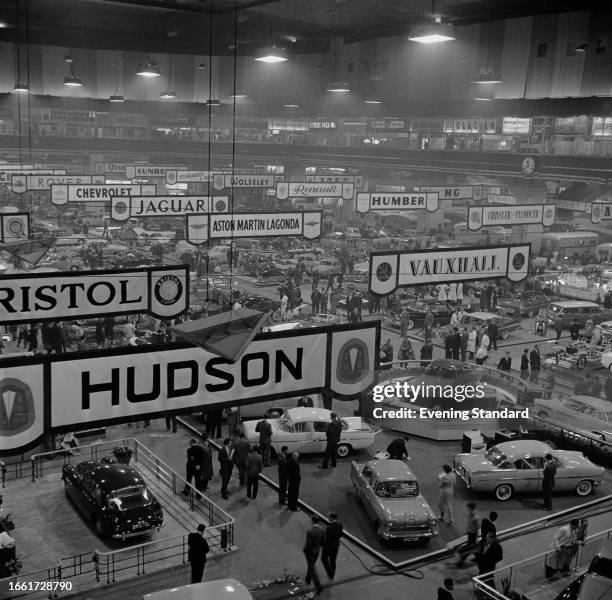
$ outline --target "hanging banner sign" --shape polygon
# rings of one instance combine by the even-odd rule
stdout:
[[[594,224],[598,223],[602,221],[608,221],[612,220],[612,203],[593,203],[591,209],[591,220]]]
[[[172,196],[145,196],[125,198],[121,197],[114,197],[111,201],[111,218],[117,221],[124,221],[132,217],[142,218],[147,217],[166,217],[183,216],[190,213],[197,213],[226,212],[228,208],[228,196],[213,197],[205,196]]]
[[[470,206],[468,210],[468,228],[472,231],[476,231],[484,227],[493,226],[540,224],[547,227],[551,226],[555,220],[555,205],[519,205],[517,206],[500,207],[484,206]]]
[[[277,182],[284,180],[284,176],[266,175],[229,175],[216,173],[213,177],[213,185],[214,189],[219,190],[226,188],[274,188]]]
[[[164,166],[142,165],[126,165],[125,173],[126,179],[131,179],[145,177],[167,177],[167,172],[171,170],[176,171],[186,170],[188,167],[180,166]]]
[[[579,212],[587,212],[591,204],[586,202],[580,201],[566,200],[558,198],[560,199],[555,199],[554,203],[557,208]]]
[[[424,192],[438,193],[440,200],[467,199],[471,199],[480,200],[482,197],[482,188],[479,186],[421,186],[417,191]]]
[[[35,191],[50,190],[52,184],[105,184],[105,179],[103,175],[35,175],[13,174],[11,178],[11,188],[14,193],[23,193],[29,190]]]
[[[0,164],[0,172],[8,172],[28,170],[43,168],[38,165],[28,164]]]
[[[511,205],[517,205],[517,200],[515,196],[503,194],[494,194],[490,195],[489,194],[487,199],[488,203],[502,204]]]
[[[32,175],[64,175],[66,172],[62,169],[35,169],[33,170],[22,170],[17,173],[9,171],[10,172],[2,171],[0,169],[0,182],[7,184],[12,182],[12,178],[16,173],[23,176]]]
[[[400,211],[423,210],[430,212],[434,212],[438,210],[439,206],[439,197],[438,193],[426,193],[422,192],[408,193],[379,193],[358,193],[356,206],[359,213],[366,213],[372,211],[384,211],[395,210]]]
[[[0,280],[0,324],[95,317],[102,315],[117,315],[147,312],[161,319],[173,318],[188,310],[189,267],[185,265],[164,267],[150,267],[128,270],[116,270],[85,272],[45,273],[23,273],[3,276]]]
[[[186,238],[189,243],[196,245],[202,244],[211,239],[217,239],[243,237],[264,237],[301,236],[307,239],[317,239],[321,234],[322,213],[318,211],[311,212],[261,213],[234,213],[187,216]]]
[[[172,185],[179,183],[210,183],[216,175],[222,175],[231,174],[231,171],[218,170],[214,171],[208,170],[167,170],[166,175],[166,183]]]
[[[127,165],[124,163],[109,163],[95,162],[94,165],[94,173],[97,175],[104,175],[105,173],[122,174],[124,175],[126,170]]]
[[[291,197],[328,197],[341,198],[348,200],[353,198],[355,185],[351,183],[329,183],[307,182],[276,182],[276,197],[281,200]]]
[[[422,251],[373,252],[370,256],[370,275],[369,288],[374,294],[385,295],[392,293],[398,288],[419,285],[430,285],[443,282],[466,281],[507,278],[516,282],[525,279],[528,273],[530,254],[530,243],[510,245],[453,249],[441,249]]]
[[[118,196],[124,197],[129,196],[154,195],[157,191],[155,185],[147,185],[125,184],[121,185],[107,184],[94,184],[90,185],[72,184],[59,185],[51,184],[51,202],[56,205],[61,205],[71,202],[94,202],[107,201]]]
[[[305,178],[307,182],[330,183],[350,183],[354,184],[356,188],[361,189],[364,183],[362,175],[306,175]]]
[[[18,240],[26,240],[29,236],[29,213],[0,213],[0,242],[6,242]]]

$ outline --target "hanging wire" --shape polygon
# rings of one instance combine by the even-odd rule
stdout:
[[[208,106],[208,157],[207,166],[208,170],[207,193],[209,201],[209,205],[212,204],[211,189],[211,163],[212,141],[212,102],[211,104],[212,88],[213,38],[213,0],[210,0],[209,13],[209,86],[207,108]],[[210,239],[205,242],[207,246],[206,257],[206,278],[207,302],[209,302],[210,294],[209,285],[210,287],[210,275],[209,271],[210,263],[209,257],[210,243]],[[230,297],[231,295],[231,270],[230,272]]]
[[[17,35],[17,44],[16,48],[17,60],[17,72],[18,76],[20,72],[19,65],[20,59],[21,35],[20,0],[15,0],[16,13]],[[21,94],[17,94],[17,108],[18,140],[19,163],[23,164],[21,131]]]
[[[30,78],[30,48],[29,35],[30,31],[29,20],[29,0],[25,0],[25,23],[26,45],[26,58],[27,80],[28,89],[27,98],[27,108],[28,130],[28,162],[32,162],[32,150],[31,109]],[[31,204],[32,200],[32,193],[29,194],[30,208],[30,213],[32,208]]]

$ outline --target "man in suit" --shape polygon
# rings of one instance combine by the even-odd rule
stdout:
[[[498,370],[507,371],[511,371],[511,368],[512,360],[509,352],[506,352],[505,354],[500,360],[498,364]]]
[[[295,452],[290,457],[287,462],[287,480],[288,484],[287,495],[287,500],[288,510],[293,511],[299,510],[298,507],[299,492],[301,479],[301,475],[299,462],[299,453]]]
[[[250,443],[246,440],[244,432],[240,432],[238,438],[233,442],[234,454],[234,463],[238,470],[240,486],[244,486],[246,482],[246,471],[249,452],[250,454]]]
[[[540,356],[538,345],[535,345],[533,350],[530,352],[529,359],[531,372],[530,375],[530,382],[537,383],[539,378],[541,361]]]
[[[190,484],[193,478],[195,488],[199,491],[202,486],[201,480],[202,466],[204,462],[205,456],[203,448],[197,444],[196,439],[192,438],[189,441],[189,446],[187,451],[186,482],[182,493],[185,495],[189,495],[190,491],[188,484]],[[197,494],[197,498],[200,499],[200,494]]]
[[[316,568],[316,563],[321,549],[325,541],[326,531],[321,524],[318,516],[312,515],[312,527],[307,531],[306,541],[303,550],[307,563],[307,571],[305,579],[305,583],[308,585],[312,582],[315,587],[316,593],[320,594],[323,588],[318,576]]]
[[[393,439],[390,443],[387,448],[387,452],[390,459],[403,460],[408,458],[408,452],[406,443],[409,439],[406,435],[406,437],[398,437]]]
[[[326,435],[327,441],[323,463],[318,467],[321,469],[327,469],[331,459],[331,466],[336,468],[337,460],[337,448],[340,441],[342,429],[342,424],[336,413],[332,412],[330,415],[331,422],[326,425]]]
[[[524,380],[529,378],[529,362],[528,349],[524,349],[524,351],[521,357],[520,374],[520,378]]]
[[[270,466],[271,452],[272,428],[269,422],[265,418],[258,422],[254,430],[259,433],[259,444],[262,454],[264,467]]]
[[[497,349],[498,327],[496,319],[492,319],[488,327],[489,345],[490,346],[486,349],[490,351],[492,347],[496,351]]]
[[[202,435],[202,450],[203,458],[201,474],[201,490],[204,491],[208,489],[208,482],[214,477],[213,466],[213,460],[212,449],[208,441],[209,436],[205,431]]]
[[[207,559],[207,554],[209,551],[209,547],[204,535],[206,527],[203,523],[197,526],[197,532],[188,534],[188,559],[191,565],[191,583],[201,583],[204,569]]]
[[[543,471],[542,485],[543,499],[544,503],[543,510],[548,511],[552,511],[552,490],[555,484],[555,477],[557,469],[557,466],[551,454],[546,454]]]
[[[311,296],[312,313],[314,314],[318,314],[319,310],[319,291],[318,291],[315,286],[312,291]]]
[[[287,453],[289,447],[283,446],[280,453],[277,458],[279,484],[278,495],[279,501],[278,499],[279,506],[286,504],[288,479],[287,478],[287,462],[290,458]]]
[[[259,475],[263,468],[263,461],[259,452],[259,448],[256,444],[249,452],[247,456],[246,472],[247,482],[247,499],[256,499],[258,492]]]
[[[340,542],[343,532],[343,524],[338,520],[338,516],[334,511],[328,515],[329,519],[329,523],[326,528],[325,537],[322,549],[322,554],[321,559],[327,574],[330,579],[334,579],[336,570],[336,561]]]
[[[445,578],[443,583],[443,587],[439,587],[437,591],[437,600],[453,600],[452,591],[454,587],[454,583],[452,578]]]
[[[494,532],[489,531],[486,537],[482,540],[477,557],[479,571],[479,575],[485,575],[495,570],[497,563],[501,561],[503,557],[503,552],[501,546],[497,540]],[[493,576],[482,577],[483,582],[495,589],[494,580]]]
[[[231,478],[234,463],[233,459],[235,450],[231,447],[231,441],[229,438],[225,438],[223,445],[218,454],[218,459],[220,464],[221,480],[221,494],[224,499],[228,499],[228,492],[227,487]]]
[[[483,518],[481,525],[481,539],[484,540],[489,532],[491,532],[496,536],[496,529],[495,522],[498,517],[498,513],[494,511],[491,511],[488,518]]]

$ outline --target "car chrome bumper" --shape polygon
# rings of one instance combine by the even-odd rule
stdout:
[[[423,539],[429,539],[435,536],[439,532],[429,529],[425,531],[394,530],[389,531],[381,530],[380,537],[385,540],[400,540],[408,538]]]

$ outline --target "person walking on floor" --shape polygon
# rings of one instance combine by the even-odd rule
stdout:
[[[207,559],[207,554],[209,551],[209,547],[204,535],[206,527],[204,524],[198,524],[196,532],[188,534],[188,560],[191,566],[191,583],[199,583],[202,581],[203,573]]]
[[[457,563],[457,567],[462,567],[468,555],[475,549],[480,529],[480,518],[476,510],[476,505],[473,501],[466,504],[468,509],[466,528],[467,542],[460,552],[459,559]]]
[[[272,433],[272,428],[269,422],[265,418],[257,423],[255,430],[259,435],[259,444],[263,459],[263,466],[265,467],[270,466]]]
[[[301,475],[299,461],[299,453],[295,452],[290,457],[287,462],[287,480],[288,484],[287,489],[287,502],[288,510],[293,511],[299,510],[298,507],[299,494],[301,479]]]
[[[343,524],[338,520],[338,516],[335,512],[331,512],[328,516],[329,520],[325,533],[325,540],[323,544],[321,559],[329,579],[334,579],[336,570],[336,561],[339,549],[340,541],[343,534]]]
[[[523,381],[529,378],[529,350],[525,348],[523,354],[521,356],[520,373],[520,377]]]
[[[540,373],[541,361],[539,349],[538,345],[535,345],[533,350],[530,352],[529,357],[530,368],[531,372],[529,381],[533,383],[537,383],[539,378]]]
[[[465,327],[460,327],[460,359],[462,362],[466,362],[467,358],[469,338]]]
[[[244,486],[246,482],[246,473],[248,458],[251,448],[250,443],[246,440],[244,432],[240,432],[237,439],[233,442],[234,456],[234,463],[238,469],[239,481],[239,486]]]
[[[454,589],[454,583],[452,578],[445,578],[443,583],[443,587],[439,587],[437,591],[437,600],[453,600],[452,590]]]
[[[307,533],[306,540],[303,550],[307,564],[307,571],[305,581],[307,585],[313,584],[316,591],[316,595],[320,594],[323,588],[316,569],[316,564],[322,547],[325,541],[326,531],[321,524],[318,516],[312,515],[312,525]]]
[[[553,459],[552,455],[549,453],[545,455],[545,459],[542,480],[543,506],[543,510],[548,511],[552,511],[552,489],[554,489],[557,466]]]
[[[479,550],[476,557],[479,571],[479,575],[486,575],[496,570],[496,566],[503,558],[503,552],[501,546],[497,540],[495,532],[489,531],[481,542]],[[482,578],[482,581],[494,589],[495,589],[494,579],[493,574]]]
[[[229,438],[225,438],[223,445],[218,454],[218,459],[220,464],[221,484],[221,494],[224,499],[228,499],[228,489],[227,489],[232,473],[234,464],[233,460],[234,454],[234,450],[231,446],[231,441]]]
[[[477,340],[478,334],[476,330],[472,324],[468,335],[467,349],[469,360],[473,360],[475,356],[477,345]]]
[[[439,491],[438,502],[439,520],[440,520],[448,524],[454,524],[453,513],[454,490],[456,482],[456,479],[451,466],[445,463],[442,468],[444,470],[438,475],[439,485],[438,483]]]
[[[411,320],[410,319],[410,315],[406,307],[402,307],[401,314],[400,312],[399,318],[401,329],[401,337],[404,338],[408,335],[407,334]]]
[[[546,565],[546,576],[550,579],[557,571],[568,572],[570,568],[571,562],[578,548],[578,534],[581,522],[577,519],[572,519],[569,524],[564,525],[558,529],[553,538],[550,549],[554,550],[554,554],[550,558]]]
[[[259,475],[263,469],[263,460],[259,452],[259,448],[256,444],[248,454],[246,468],[247,484],[247,499],[256,499],[258,491]]]
[[[498,513],[494,511],[490,511],[488,518],[483,518],[481,525],[481,540],[485,540],[487,533],[492,532],[496,535],[496,528],[495,523],[498,517]]]
[[[331,459],[331,466],[335,469],[337,462],[337,449],[340,441],[342,430],[342,424],[338,416],[334,411],[330,415],[331,422],[327,424],[325,429],[327,441],[325,450],[325,454],[323,462],[319,467],[321,469],[327,469]]]
[[[204,451],[202,446],[198,445],[197,440],[192,437],[189,441],[189,446],[187,450],[186,479],[185,477],[186,482],[182,493],[189,496],[190,490],[189,484],[193,481],[193,485],[199,492],[202,486],[201,479],[202,465],[204,461]],[[196,498],[200,499],[200,494],[198,493]]]
[[[281,451],[277,458],[278,476],[279,481],[278,496],[278,500],[279,506],[285,505],[287,500],[287,487],[288,483],[287,476],[287,462],[290,458],[288,454],[287,455],[288,447],[286,446],[282,446]]]
[[[511,371],[511,368],[512,360],[509,352],[506,352],[505,354],[500,360],[497,367],[498,370],[507,371]]]
[[[498,328],[497,319],[492,319],[488,327],[488,331],[487,331],[489,338],[489,345],[487,349],[489,350],[492,348],[497,351],[497,344],[498,332],[499,332]]]
[[[208,441],[209,435],[205,431],[202,435],[202,459],[201,482],[201,490],[204,491],[208,489],[209,481],[214,477],[213,466],[213,458],[212,449]]]

